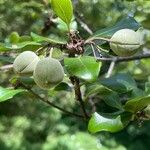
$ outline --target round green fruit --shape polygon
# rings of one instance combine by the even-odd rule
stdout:
[[[115,33],[114,34],[111,39],[112,42],[110,42],[110,47],[112,50],[116,55],[124,57],[133,55],[137,52],[140,47],[141,39],[138,33],[130,29],[122,29],[120,30]]]
[[[40,88],[45,89],[51,88],[55,86],[63,80],[64,76],[64,71],[62,66],[60,62],[57,60],[53,58],[45,58],[41,60],[40,60],[36,66],[36,67],[33,74],[34,80],[35,82]]]
[[[17,72],[19,74],[32,74],[35,68],[35,67],[40,59],[39,58],[34,52],[30,51],[25,51],[23,52],[17,56],[13,64],[13,67],[16,73]]]

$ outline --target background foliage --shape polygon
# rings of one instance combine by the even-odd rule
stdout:
[[[137,149],[140,150],[148,150],[150,146],[149,140],[150,136],[150,127],[147,121],[140,128],[137,122],[129,125],[126,129],[118,133],[112,134],[104,132],[94,135],[87,133],[87,127],[82,120],[65,115],[54,109],[40,102],[34,97],[26,93],[20,93],[10,101],[0,103],[0,149],[5,150],[24,150],[29,149],[38,150],[70,150],[81,149],[85,150],[87,149],[96,150],[101,149],[122,150],[126,149],[133,150]],[[57,33],[58,36],[62,37],[66,36],[66,29],[60,21],[56,20],[49,26],[47,17],[51,14],[51,9],[46,0],[41,1],[33,0],[0,0],[0,41],[8,41],[8,37],[12,31],[17,31],[21,35],[28,35],[32,32],[40,34],[53,36],[53,33]],[[128,2],[124,0],[117,0],[101,1],[95,0],[91,1],[83,0],[74,0],[75,15],[80,15],[89,26],[95,31],[102,28],[107,27],[115,23],[116,21],[125,16],[134,16],[142,25],[146,29],[143,31],[149,34],[150,24],[149,20],[150,16],[150,2],[148,1],[138,0],[134,2]],[[119,72],[124,73],[128,72],[135,78],[138,84],[137,86],[144,90],[145,86],[146,81],[147,92],[149,92],[149,72],[150,60],[143,60],[140,62],[119,63],[114,71],[114,74]],[[74,102],[74,95],[67,92],[51,91],[47,94],[50,96],[52,101],[69,110],[76,110],[78,109]],[[0,85],[3,87],[9,87],[10,85],[9,80],[13,74],[12,70],[5,72],[0,71]],[[84,31],[80,25],[74,22],[72,26],[80,31],[81,36],[85,38],[89,35]],[[108,106],[103,102],[97,102],[99,107],[99,111],[107,109],[111,112],[112,108]],[[1,66],[5,64],[3,56],[8,54],[8,52],[1,52],[0,59],[0,64]],[[145,51],[149,50],[150,44],[150,36],[148,36]],[[139,91],[134,90],[133,97],[138,96]],[[39,92],[43,93],[45,91],[38,91],[40,89],[35,89]],[[8,62],[13,61],[9,59]]]

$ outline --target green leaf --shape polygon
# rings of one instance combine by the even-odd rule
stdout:
[[[109,88],[102,86],[104,85],[96,84],[89,84],[91,85],[87,85],[86,98],[93,94],[95,94],[100,95],[101,99],[102,99],[104,100],[106,104],[110,106],[118,109],[123,110],[122,103],[121,105],[120,99],[117,93],[118,92],[115,92],[110,89],[107,89]]]
[[[56,91],[66,91],[71,92],[72,90],[70,86],[66,83],[65,82],[61,82],[61,83],[57,85],[54,89]]]
[[[50,38],[44,37],[36,34],[32,32],[31,31],[31,36],[33,40],[33,41],[38,42],[45,42],[57,44],[66,44],[67,42],[67,41],[63,39],[62,41],[62,39]]]
[[[8,89],[1,87],[0,88],[0,102],[2,102],[10,99],[14,97],[12,96],[14,96],[19,93],[24,91],[26,90],[18,89],[16,90],[12,89]]]
[[[112,132],[117,132],[123,129],[124,127],[124,126],[121,120],[121,116],[117,116],[116,118],[106,118],[102,116],[95,112],[92,116],[88,124],[88,130],[92,133],[100,132],[101,131],[106,131],[110,132],[114,133]]]
[[[145,85],[145,93],[148,95],[150,95],[150,82],[146,82]]]
[[[93,84],[89,83],[85,85],[87,86],[86,90],[86,96],[88,97],[93,94],[99,94],[103,95],[104,94],[108,94],[109,93],[109,89],[106,87],[105,87],[102,85],[95,83]]]
[[[99,74],[100,69],[101,65],[101,63],[100,62],[96,62],[95,58],[87,56],[83,56],[85,57],[71,58],[65,58],[65,60],[64,61],[67,72],[72,76],[76,76],[81,79],[88,81],[92,81],[96,80]]]
[[[124,108],[126,111],[134,113],[140,111],[146,107],[146,106],[150,105],[150,96],[146,96],[144,97],[132,99],[126,102],[125,106],[124,107]]]
[[[51,0],[51,4],[52,8],[58,17],[61,18],[67,25],[69,29],[69,26],[71,22],[71,20],[73,16],[73,8],[71,0]]]
[[[14,62],[14,58],[13,57],[0,55],[0,61],[6,63],[13,63]]]
[[[32,41],[32,38],[31,37],[27,35],[22,35],[24,36],[20,36],[19,43],[30,41]]]
[[[131,100],[133,98],[139,98],[145,96],[147,96],[147,93],[141,89],[137,88],[136,88],[134,89],[133,89],[131,93],[129,93]],[[132,95],[130,95],[130,94],[131,94]]]
[[[17,77],[17,81],[19,81],[24,84],[29,85],[33,85],[31,86],[35,85],[34,79],[30,77],[26,77],[22,76],[21,77]]]
[[[102,96],[104,101],[105,101],[106,104],[110,106],[118,109],[123,110],[123,109],[120,99],[119,94],[118,96],[117,92],[111,92],[107,95]]]
[[[21,49],[27,50],[31,49],[29,50],[34,50],[40,47],[41,45],[41,44],[36,42],[30,41],[27,41],[23,42],[14,44],[8,43],[4,43],[1,45],[0,46],[0,51],[12,50],[16,50]]]
[[[57,27],[61,32],[68,32],[68,28],[66,23],[59,18],[56,19]],[[70,24],[70,28],[71,30],[75,30],[76,32],[77,28],[77,23],[73,17]]]
[[[128,74],[121,73],[119,74],[118,74],[109,78],[104,79],[100,80],[100,83],[105,86],[112,90],[117,91],[115,92],[123,93],[128,92],[136,88],[137,88],[137,86],[135,80]]]
[[[92,36],[88,39],[96,39],[98,37],[110,37],[117,31],[121,29],[128,28],[128,29],[137,30],[140,26],[140,24],[132,17],[128,17],[124,18],[114,25],[114,26],[103,29],[102,29],[98,31]]]
[[[6,48],[4,43],[0,43],[0,52],[4,51],[4,52],[9,50],[9,48]]]

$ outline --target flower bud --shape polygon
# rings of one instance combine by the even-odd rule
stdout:
[[[35,68],[35,67],[37,64],[39,60],[39,58],[34,52],[30,51],[25,51],[23,52],[17,56],[13,64],[13,67],[15,71],[16,72],[20,74],[32,74]]]
[[[112,42],[110,42],[110,46],[112,50],[116,55],[125,57],[126,56],[130,56],[134,54],[138,51],[138,48],[140,48],[141,40],[141,39],[138,33],[130,29],[122,29],[120,30],[115,33],[114,34],[111,39]]]
[[[59,61],[53,58],[45,58],[41,60],[40,60],[37,65],[34,71],[33,77],[35,82],[40,88],[45,89],[51,88],[55,86],[63,80],[64,76],[64,71],[62,66]]]

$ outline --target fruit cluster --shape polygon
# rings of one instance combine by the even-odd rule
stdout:
[[[13,64],[13,65],[15,72],[21,75],[33,75],[34,80],[35,82],[40,88],[45,89],[51,88],[55,86],[63,80],[64,76],[64,71],[62,66],[60,62],[56,59],[48,57],[46,58],[40,59],[34,52],[30,51],[25,51],[18,55]]]

